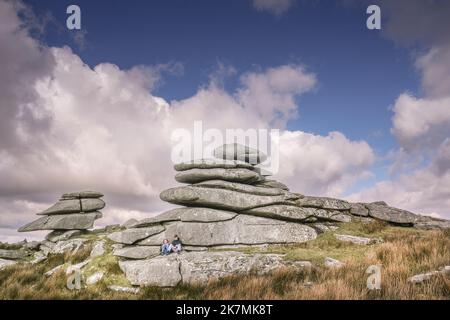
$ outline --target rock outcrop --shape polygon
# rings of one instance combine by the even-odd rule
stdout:
[[[270,244],[282,244],[301,243],[315,239],[318,233],[335,230],[339,223],[349,222],[353,219],[377,219],[398,225],[427,227],[445,227],[446,221],[425,217],[392,207],[383,202],[365,203],[354,203],[332,198],[307,196],[289,191],[288,187],[277,181],[268,179],[257,166],[268,157],[258,150],[234,144],[222,146],[214,151],[215,159],[201,159],[175,165],[177,182],[189,184],[165,190],[160,195],[161,200],[183,206],[137,222],[127,222],[126,229],[113,232],[107,237],[118,244],[113,254],[121,259],[120,266],[128,279],[134,285],[173,286],[181,282],[202,282],[225,275],[247,272],[252,269],[262,273],[280,266],[294,266],[284,260],[282,255],[256,254],[245,254],[237,252],[217,252],[216,249],[226,248],[230,250],[244,246],[266,246]],[[185,252],[159,257],[159,247],[164,239],[171,239],[177,234],[183,242]],[[336,235],[337,239],[366,245],[376,243],[381,240],[342,235]],[[330,258],[328,264],[338,265],[342,264]]]
[[[105,202],[102,200],[103,194],[95,191],[83,191],[81,192],[69,193],[63,194],[60,200],[50,207],[37,215],[42,215],[44,216],[20,228],[18,232],[26,232],[40,230],[56,230],[47,236],[47,239],[51,241],[65,240],[75,235],[79,234],[80,230],[86,230],[92,228],[95,220],[102,217],[102,213],[99,211],[105,207]]]

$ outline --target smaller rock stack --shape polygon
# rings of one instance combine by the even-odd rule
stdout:
[[[25,232],[41,230],[53,230],[47,235],[46,239],[54,242],[64,240],[81,233],[85,230],[92,228],[95,220],[102,217],[102,213],[98,211],[105,207],[105,202],[102,200],[103,194],[95,191],[80,191],[82,192],[67,193],[62,195],[61,199],[51,207],[42,212],[37,214],[44,216],[20,228],[18,232]]]

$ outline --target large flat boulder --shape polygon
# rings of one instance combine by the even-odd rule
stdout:
[[[55,215],[45,216],[38,219],[22,227],[17,231],[21,232],[25,232],[39,230],[65,230],[84,229],[88,229],[92,228],[95,220],[101,218],[102,214],[99,212],[91,212],[93,213],[70,214]]]
[[[200,182],[208,180],[212,180],[216,179],[235,182],[248,183],[252,183],[264,180],[264,178],[256,172],[248,169],[242,168],[229,169],[217,168],[212,169],[192,169],[180,172],[175,175],[175,180],[181,183],[187,183],[191,184]]]
[[[138,242],[139,245],[160,245],[163,239],[171,239],[176,233],[180,238],[184,245],[193,246],[205,246],[238,245],[242,244],[246,245],[269,244],[299,243],[308,241],[316,238],[317,232],[312,228],[303,224],[241,214],[239,214],[232,220],[208,223],[200,222],[175,222],[164,225],[166,229],[163,233],[148,238],[143,241]]]
[[[163,226],[159,225],[143,228],[132,228],[121,231],[115,232],[109,235],[108,234],[108,238],[113,241],[118,243],[129,244],[133,244],[138,241],[149,237],[156,234],[163,232],[165,229]]]
[[[245,193],[256,195],[270,196],[284,195],[288,193],[284,190],[275,188],[260,187],[252,185],[245,184],[220,180],[210,180],[204,181],[196,184],[193,186],[199,187],[214,188],[223,189]]]
[[[171,221],[205,222],[213,222],[229,220],[235,217],[238,214],[233,212],[222,210],[213,209],[201,207],[188,207],[186,208],[179,208],[170,210],[163,213],[154,217],[146,218],[136,222],[129,227],[132,228],[139,228],[146,227]]]
[[[298,200],[298,196],[291,194],[276,196],[267,196],[255,195],[223,189],[198,187],[194,186],[186,186],[167,189],[160,194],[160,198],[167,202],[180,205],[200,207],[206,207],[218,209],[223,209],[237,212],[274,204],[285,204],[296,205],[294,200]]]
[[[119,265],[126,277],[132,285],[147,286],[172,287],[180,283],[205,283],[210,280],[237,274],[246,274],[251,271],[260,274],[268,273],[282,267],[293,268],[297,270],[312,267],[308,261],[299,261],[293,262],[285,261],[282,255],[272,254],[248,254],[237,252],[225,251],[223,252],[185,252],[143,260],[134,260],[120,261]]]
[[[225,144],[219,147],[214,150],[214,157],[219,159],[238,160],[253,164],[255,165],[265,161],[267,159],[267,155],[260,151],[256,149],[236,143],[232,143],[230,144]]]
[[[393,223],[411,225],[416,222],[420,221],[420,216],[414,214],[408,211],[399,209],[385,205],[376,203],[370,203],[365,205],[368,208],[370,216],[377,219]]]
[[[0,258],[12,260],[17,260],[25,258],[29,255],[29,253],[23,250],[12,250],[0,249]]]
[[[89,212],[96,211],[103,209],[105,207],[105,203],[103,200],[95,198],[90,198],[92,199],[81,199],[81,211],[85,212]]]
[[[0,258],[0,270],[1,270],[9,266],[11,266],[17,264],[17,261],[9,260]]]
[[[61,200],[57,202],[52,206],[44,211],[40,213],[37,214],[39,215],[52,215],[65,214],[78,213],[82,211],[81,208],[81,204],[79,199],[68,199],[66,200]]]
[[[130,246],[118,249],[117,249],[113,251],[113,255],[116,256],[123,258],[130,259],[146,259],[158,256],[160,253],[160,247],[158,246]]]
[[[220,168],[227,169],[240,168],[244,168],[252,170],[254,166],[244,161],[233,160],[219,159],[200,159],[198,160],[194,160],[177,164],[175,164],[174,169],[177,171],[183,171],[193,169],[209,169]]]
[[[338,210],[347,211],[351,209],[352,205],[348,202],[344,200],[337,199],[325,197],[316,197],[306,196],[296,201],[297,205],[303,207],[311,207],[324,209],[329,210]]]
[[[69,239],[73,237],[81,235],[83,232],[83,230],[55,230],[46,235],[45,239],[52,242],[64,241]]]

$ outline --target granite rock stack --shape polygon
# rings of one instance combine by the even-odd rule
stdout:
[[[82,192],[67,193],[62,195],[61,199],[49,208],[42,212],[37,214],[42,217],[20,228],[18,232],[25,232],[41,230],[49,230],[53,231],[46,237],[47,240],[54,241],[62,240],[70,235],[70,237],[85,230],[93,228],[95,220],[102,217],[102,213],[99,211],[105,207],[105,202],[102,200],[103,194],[95,191],[80,191]]]

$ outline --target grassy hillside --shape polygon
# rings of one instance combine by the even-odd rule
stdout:
[[[96,258],[84,269],[87,276],[98,270],[106,270],[106,277],[97,284],[80,290],[70,290],[66,288],[66,276],[62,271],[50,277],[43,276],[45,272],[62,263],[77,263],[83,261],[89,256],[90,248],[82,250],[73,255],[54,255],[45,261],[35,265],[24,264],[7,267],[0,272],[0,299],[450,299],[450,276],[438,275],[423,284],[409,284],[407,278],[416,274],[436,270],[445,265],[450,265],[450,231],[428,231],[389,226],[379,222],[355,222],[344,224],[336,231],[322,234],[315,240],[303,244],[284,246],[272,246],[262,249],[241,249],[247,252],[261,251],[286,254],[285,258],[292,260],[309,260],[314,264],[313,268],[299,272],[288,270],[282,270],[263,276],[252,274],[245,276],[235,276],[213,281],[205,285],[180,285],[174,288],[158,288],[152,287],[142,288],[138,294],[120,293],[106,289],[109,284],[129,285],[117,264],[117,259],[110,254],[110,248],[105,255]],[[363,246],[336,240],[333,233],[382,238],[385,242],[367,246]],[[368,290],[365,285],[368,276],[365,272],[368,266],[380,263],[382,275],[381,290]],[[346,263],[342,268],[328,268],[323,265],[324,257],[332,257]]]

